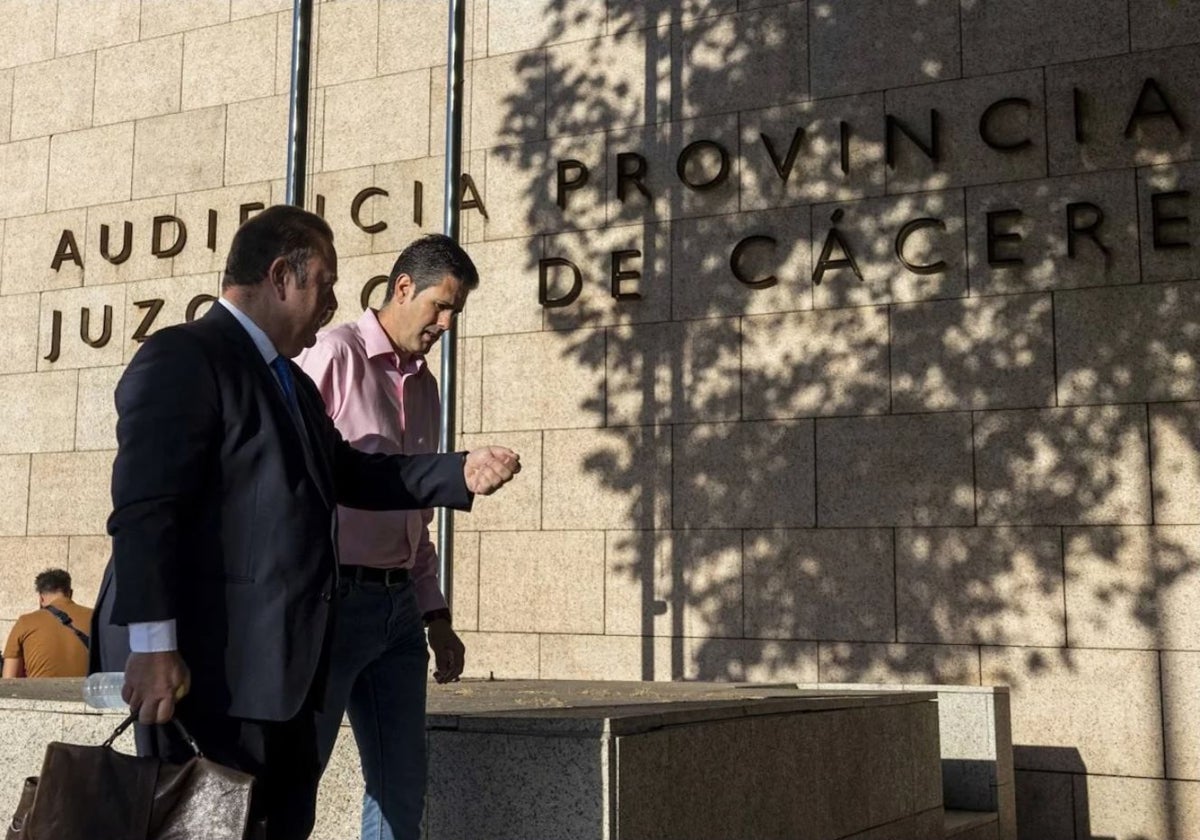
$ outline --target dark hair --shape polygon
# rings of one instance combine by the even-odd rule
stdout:
[[[275,205],[264,210],[241,225],[233,237],[222,281],[223,288],[240,285],[257,285],[264,279],[272,262],[283,256],[297,273],[300,285],[305,281],[304,269],[315,249],[332,247],[333,235],[329,225],[317,215],[291,205]]]
[[[35,589],[38,594],[43,595],[57,592],[69,595],[72,591],[72,584],[70,575],[66,570],[54,568],[43,571],[35,577]]]
[[[452,275],[469,291],[474,289],[480,284],[477,269],[467,253],[451,238],[441,234],[430,234],[416,240],[403,249],[395,262],[389,275],[384,302],[390,301],[394,295],[396,282],[400,274],[407,274],[413,281],[416,293],[439,284],[447,274]]]

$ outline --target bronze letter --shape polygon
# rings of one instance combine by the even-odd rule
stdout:
[[[1190,242],[1186,235],[1182,238],[1167,238],[1164,229],[1169,225],[1175,225],[1183,227],[1186,233],[1189,226],[1189,217],[1186,212],[1181,215],[1165,215],[1162,205],[1169,200],[1179,200],[1186,201],[1190,196],[1190,191],[1183,190],[1151,194],[1151,208],[1153,243],[1153,248],[1157,250],[1191,248]]]
[[[1124,134],[1125,138],[1131,138],[1139,121],[1152,118],[1169,117],[1179,132],[1183,133],[1185,129],[1181,120],[1170,104],[1165,93],[1154,78],[1146,78],[1133,111],[1126,126]],[[1157,104],[1152,108],[1149,102],[1152,94],[1157,100]]]
[[[62,316],[62,312],[56,309],[52,311],[52,321],[51,344],[49,353],[43,358],[48,361],[53,363],[59,358],[60,354],[61,338]]]
[[[690,188],[696,191],[706,191],[716,188],[727,179],[729,172],[729,156],[727,151],[719,144],[711,140],[697,140],[685,147],[681,152],[677,160],[677,175],[680,181]],[[704,148],[716,149],[720,158],[720,164],[717,174],[704,183],[693,183],[687,176],[687,166],[695,152]]]
[[[555,257],[539,259],[539,287],[538,298],[539,304],[546,308],[556,308],[568,306],[576,300],[581,292],[583,284],[582,275],[578,267],[568,259]],[[569,267],[573,274],[573,282],[570,291],[558,298],[550,298],[549,293],[548,273],[551,267]]]
[[[1073,259],[1076,255],[1076,236],[1082,233],[1093,241],[1106,258],[1110,256],[1110,251],[1100,240],[1098,236],[1098,230],[1104,219],[1104,213],[1100,207],[1090,202],[1076,202],[1068,204],[1066,209],[1067,217],[1067,249],[1068,257]],[[1093,214],[1093,219],[1091,223],[1084,226],[1078,224],[1081,211]]]
[[[895,254],[904,267],[911,272],[922,275],[939,273],[945,270],[946,264],[944,260],[940,260],[927,264],[914,264],[904,256],[904,247],[909,237],[918,230],[930,227],[934,227],[944,231],[946,226],[944,221],[936,218],[919,218],[907,222],[898,232],[895,242]]]
[[[126,220],[123,224],[123,241],[121,251],[115,255],[110,255],[110,229],[108,224],[100,224],[100,250],[102,257],[113,264],[120,264],[126,261],[131,254],[133,225]]]
[[[136,342],[143,342],[148,336],[148,330],[165,304],[165,300],[161,299],[151,299],[143,301],[138,301],[134,303],[136,307],[147,310],[146,314],[142,321],[135,330],[131,337]]]
[[[360,297],[360,301],[363,313],[369,308],[370,302],[370,297],[379,286],[387,283],[389,279],[388,275],[376,275],[368,280],[361,291]]]
[[[639,279],[642,275],[639,270],[624,270],[621,265],[623,258],[640,258],[642,255],[640,250],[618,250],[611,253],[611,293],[613,298],[619,301],[628,300],[640,300],[643,296],[638,292],[625,292],[621,290],[622,281]]]
[[[113,309],[111,305],[104,305],[101,335],[96,339],[90,338],[90,308],[85,307],[81,308],[80,333],[81,339],[90,346],[97,348],[105,346],[111,338]]]
[[[751,235],[738,242],[733,249],[730,258],[730,268],[736,279],[748,287],[755,289],[768,288],[777,284],[778,278],[773,274],[761,280],[752,280],[747,277],[742,269],[741,262],[745,252],[752,247],[759,243],[770,246],[773,250],[777,244],[777,240],[771,236],[761,235]]]
[[[172,215],[154,216],[152,227],[152,236],[151,253],[158,258],[170,258],[180,253],[187,241],[187,229],[183,221],[177,217]],[[169,222],[176,225],[176,238],[172,245],[164,249],[162,245],[163,226]]]
[[[1006,257],[999,256],[997,246],[1005,242],[1013,243],[1020,242],[1023,237],[1018,233],[1010,231],[1000,231],[997,226],[998,222],[1020,219],[1024,215],[1020,209],[1009,209],[1007,210],[993,211],[986,213],[987,249],[987,260],[989,265],[1006,265],[1023,263],[1023,258],[1018,255]]]
[[[631,183],[648,199],[653,198],[642,180],[646,172],[647,162],[643,156],[634,152],[622,152],[617,155],[617,192],[619,200],[624,203],[626,199],[627,184]],[[632,169],[628,164],[633,163]]]
[[[897,129],[906,136],[935,164],[940,161],[940,115],[936,109],[930,109],[930,142],[926,144],[910,129],[889,113],[885,115],[885,157],[888,168],[895,169],[895,152],[894,143],[895,133]]]
[[[464,172],[461,176],[460,210],[477,209],[485,219],[489,219],[489,216],[477,189],[476,185],[471,175]],[[469,192],[471,199],[465,198]]]
[[[781,159],[771,139],[767,134],[760,132],[760,137],[774,166],[777,173],[784,183],[788,181],[805,134],[804,128],[799,126],[795,129],[789,149],[785,158]]]
[[[418,180],[414,181],[413,198],[413,221],[418,227],[422,227],[423,211],[423,183]]]
[[[207,213],[207,218],[208,222],[206,243],[209,250],[215,251],[217,242],[217,229],[218,215],[216,209],[209,209]]]
[[[52,270],[59,271],[62,263],[68,260],[75,263],[82,269],[84,266],[75,237],[72,231],[68,229],[64,229],[60,237],[51,265]]]
[[[352,201],[350,212],[352,222],[363,231],[370,234],[381,232],[387,228],[387,222],[379,221],[365,226],[361,220],[360,215],[362,204],[370,197],[379,195],[384,196],[390,195],[387,191],[377,187],[366,187],[357,194]]]
[[[583,187],[588,183],[589,175],[588,167],[577,159],[562,160],[557,162],[556,195],[556,202],[560,209],[566,209],[568,192]],[[572,171],[576,173],[575,177],[568,179],[567,174]]]
[[[1023,107],[1028,113],[1032,104],[1029,99],[1017,97],[1010,97],[1001,99],[991,104],[983,113],[979,122],[979,133],[981,138],[989,147],[1001,151],[1017,151],[1033,145],[1033,141],[1028,137],[1018,140],[1004,142],[995,138],[990,123],[995,114],[1003,108],[1016,105]]]
[[[193,298],[188,304],[185,311],[185,320],[190,323],[196,319],[199,307],[206,303],[215,303],[217,299],[215,296],[207,294],[200,294]]]
[[[239,205],[239,224],[244,224],[254,214],[265,209],[265,205],[261,202],[250,202]],[[323,197],[319,197],[319,202],[323,211]],[[317,214],[323,216],[323,212]]]
[[[844,215],[844,210],[838,209],[832,214],[831,219],[836,225],[829,230],[824,243],[823,248],[812,277],[814,285],[820,285],[824,274],[827,270],[849,267],[861,282],[865,280],[859,269],[848,245],[837,228],[836,223],[840,222]],[[836,244],[843,256],[831,260],[832,251]]]

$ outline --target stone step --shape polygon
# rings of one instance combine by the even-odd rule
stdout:
[[[997,812],[989,812],[954,810],[945,810],[944,815],[944,840],[999,840],[999,821]]]

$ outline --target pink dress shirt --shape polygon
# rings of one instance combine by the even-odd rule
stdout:
[[[316,384],[326,404],[326,410],[345,439],[355,447],[366,452],[417,454],[437,452],[439,432],[440,404],[438,384],[422,357],[399,357],[373,311],[369,308],[356,322],[337,326],[320,334],[314,347],[304,350],[295,360]],[[421,613],[447,607],[438,584],[436,549],[428,534],[434,511],[367,511],[338,506],[340,564],[409,569]]]

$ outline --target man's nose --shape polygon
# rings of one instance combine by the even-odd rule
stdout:
[[[439,314],[437,321],[438,326],[444,331],[448,331],[452,325],[456,314],[452,311],[447,310],[440,313]]]

